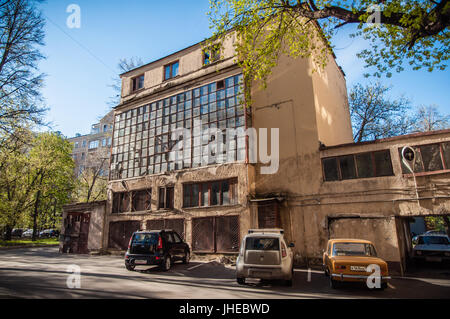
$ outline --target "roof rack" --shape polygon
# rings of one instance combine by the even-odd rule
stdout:
[[[248,234],[259,233],[271,233],[284,234],[284,230],[282,229],[250,229],[248,232]]]

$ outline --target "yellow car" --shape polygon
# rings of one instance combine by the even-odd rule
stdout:
[[[331,288],[338,288],[342,282],[368,282],[368,278],[371,283],[368,287],[373,288],[383,289],[387,288],[387,280],[390,279],[388,271],[388,267],[386,262],[378,257],[374,246],[372,242],[366,240],[350,239],[333,239],[328,242],[327,248],[323,255],[323,266],[325,275],[329,276],[330,284]],[[374,279],[377,275],[378,270],[379,278]]]

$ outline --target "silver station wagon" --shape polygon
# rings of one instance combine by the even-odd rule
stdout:
[[[294,244],[287,245],[283,236],[284,231],[280,229],[259,229],[255,230],[250,230],[243,240],[241,246],[239,255],[236,262],[237,280],[238,284],[245,284],[246,278],[255,278],[273,280],[284,280],[287,286],[292,286],[293,270],[293,251],[289,248],[294,247]]]

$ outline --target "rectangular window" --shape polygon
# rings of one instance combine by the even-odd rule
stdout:
[[[203,64],[206,65],[219,61],[221,57],[220,52],[220,46],[213,46],[209,48],[205,50],[204,49],[203,58]]]
[[[237,203],[237,179],[228,180],[191,184],[185,184],[183,188],[184,192],[183,197],[184,200],[183,207],[215,206],[226,205],[233,205]]]
[[[164,69],[164,80],[168,80],[177,76],[178,76],[179,72],[179,61],[175,62],[165,66]]]
[[[158,209],[173,209],[174,207],[174,187],[161,187],[160,189],[159,187],[159,192]]]
[[[337,162],[336,158],[333,158],[329,159],[325,159],[323,160],[323,164],[324,176],[326,181],[334,181],[339,180]]]
[[[356,156],[356,160],[358,176],[360,178],[368,178],[376,176],[374,170],[373,165],[372,154],[370,153],[365,153],[363,154],[357,154]]]
[[[348,156],[344,156],[339,158],[340,167],[341,173],[341,177],[343,180],[352,179],[356,178],[356,173],[355,166],[354,157],[355,156],[352,155]]]
[[[322,161],[324,177],[324,181],[332,181],[353,179],[360,178],[368,178],[375,177],[392,176],[394,175],[393,171],[391,158],[389,149],[383,151],[371,152],[352,155],[347,155],[338,157],[323,159]]]
[[[145,75],[141,75],[132,79],[132,91],[136,91],[141,89],[145,87],[144,86]]]
[[[151,210],[151,189],[146,190],[134,191],[132,194],[133,198],[132,205],[132,211],[134,212],[149,211]]]
[[[380,177],[385,176],[391,176],[393,175],[393,171],[391,159],[389,150],[385,150],[387,151],[374,152],[373,155],[374,155],[375,167],[376,176]]]
[[[125,213],[130,211],[130,209],[129,194],[125,192],[120,192],[122,193],[114,193],[113,196],[113,209],[112,213]]]
[[[445,167],[446,169],[450,169],[450,142],[445,142],[447,143],[442,143],[442,149],[444,161]]]
[[[89,144],[89,149],[95,149],[99,147],[99,141],[97,140],[95,141],[90,141]]]
[[[423,163],[425,172],[436,171],[443,170],[443,166],[442,161],[440,146],[439,144],[434,144],[432,145],[428,145],[420,146],[420,152],[422,156]]]

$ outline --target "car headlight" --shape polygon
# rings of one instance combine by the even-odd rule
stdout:
[[[421,254],[422,256],[422,251],[416,251],[416,254],[420,256]]]

